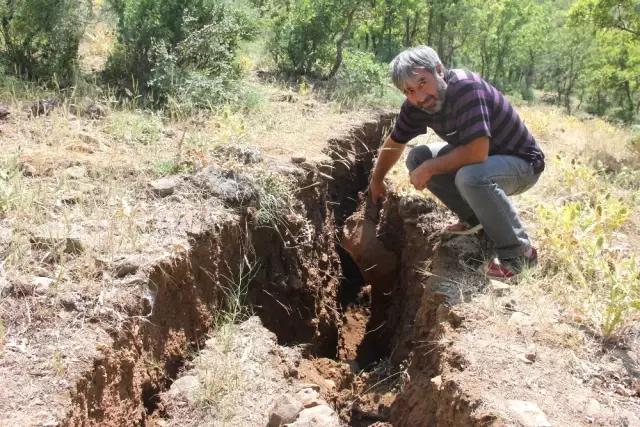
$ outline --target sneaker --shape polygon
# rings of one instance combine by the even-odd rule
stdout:
[[[457,222],[459,223],[449,225],[444,228],[443,233],[451,235],[463,236],[475,234],[476,233],[483,229],[482,225],[478,224],[472,227],[468,223],[464,222]]]
[[[494,262],[490,262],[488,265],[486,274],[490,277],[499,278],[510,278],[522,272],[526,268],[531,268],[537,265],[537,253],[536,249],[532,247],[531,252],[528,256],[519,257],[514,259],[503,260],[498,263]]]

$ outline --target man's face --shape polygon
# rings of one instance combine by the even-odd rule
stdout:
[[[419,67],[415,68],[413,78],[409,80],[405,83],[405,87],[404,94],[411,103],[427,113],[434,114],[442,110],[444,104],[447,87],[447,83],[443,79],[443,70],[440,65],[436,71],[435,75],[423,68]]]

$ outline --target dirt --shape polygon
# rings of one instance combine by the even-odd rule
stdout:
[[[511,398],[536,403],[554,425],[632,425],[639,410],[638,336],[623,348],[607,348],[556,312],[542,311],[533,317],[534,308],[528,307],[525,287],[496,298],[475,268],[492,254],[486,239],[471,237],[444,239],[438,231],[449,218],[432,200],[390,194],[381,206],[373,206],[364,193],[377,148],[393,117],[383,115],[327,142],[327,161],[294,166],[271,163],[296,181],[297,214],[291,214],[275,227],[258,224],[256,198],[208,199],[204,205],[190,204],[188,178],[178,190],[176,205],[191,206],[177,221],[160,213],[170,201],[154,202],[157,229],[181,228],[185,240],[168,242],[163,253],[146,254],[130,273],[114,278],[103,273],[117,267],[97,265],[95,278],[109,277],[111,288],[88,282],[86,290],[53,295],[23,291],[29,287],[11,285],[12,294],[2,300],[3,313],[22,313],[25,305],[30,319],[20,341],[10,337],[0,358],[0,425],[124,426],[185,425],[220,421],[221,412],[212,412],[210,402],[184,405],[166,393],[177,378],[193,374],[205,383],[219,360],[246,361],[230,381],[245,384],[225,391],[215,402],[230,409],[227,415],[234,425],[264,425],[276,394],[295,391],[301,384],[316,383],[323,399],[334,407],[346,426],[443,426],[526,425],[507,403]],[[239,327],[239,341],[225,349],[224,338],[216,328],[216,315],[228,301],[229,289],[250,275],[245,301],[257,317]],[[558,327],[581,341],[580,347],[557,342]],[[514,311],[532,317],[526,324],[509,324]],[[3,318],[12,329],[25,323],[16,314]],[[86,262],[74,254],[69,262]]]

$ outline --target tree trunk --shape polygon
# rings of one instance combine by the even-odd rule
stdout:
[[[629,80],[626,80],[623,85],[627,98],[628,107],[627,108],[630,114],[630,116],[633,116],[634,108],[634,102],[633,102],[631,90]]]
[[[343,60],[343,45],[348,36],[349,36],[351,27],[356,9],[355,8],[348,12],[346,25],[342,34],[336,42],[336,56],[334,64],[332,68],[327,77],[327,80],[333,78],[337,73],[340,67]]]
[[[433,22],[434,12],[433,8],[430,8],[429,12],[427,34],[427,44],[428,46],[432,46],[433,26]]]
[[[409,47],[410,45],[410,19],[409,14],[405,15],[405,30],[404,43],[404,47]]]
[[[414,13],[414,18],[411,32],[410,37],[409,44],[412,45],[414,40],[417,33],[418,27],[418,23],[419,17],[418,13]]]
[[[441,22],[440,23],[440,27],[439,31],[440,31],[437,51],[439,55],[444,53],[444,36],[446,24],[446,21],[443,15],[440,15]]]

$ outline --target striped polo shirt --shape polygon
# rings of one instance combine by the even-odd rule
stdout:
[[[475,73],[454,69],[445,72],[444,80],[448,83],[443,109],[435,114],[429,114],[405,100],[390,138],[397,143],[406,143],[415,137],[427,132],[427,127],[432,129],[440,138],[450,144],[458,146],[466,144],[477,138],[485,136],[490,137],[490,148],[489,155],[503,154],[517,156],[529,162],[537,173],[544,171],[544,154],[524,123],[508,101],[498,90]]]

